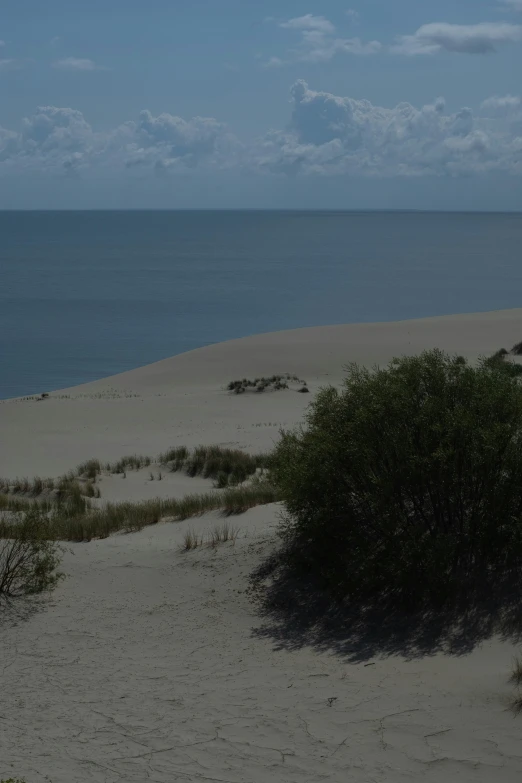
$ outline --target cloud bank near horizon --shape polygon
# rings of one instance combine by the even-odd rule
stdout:
[[[235,171],[243,174],[292,177],[308,175],[386,177],[469,176],[493,172],[504,172],[520,176],[522,172],[522,99],[515,95],[487,97],[476,112],[465,106],[453,113],[448,112],[442,97],[419,108],[405,102],[392,107],[375,106],[370,102],[310,89],[306,82],[299,80],[291,86],[291,113],[286,127],[268,131],[252,141],[243,141],[225,124],[212,117],[183,118],[167,112],[156,115],[145,109],[135,118],[105,132],[96,131],[79,110],[44,105],[23,120],[18,130],[0,128],[0,177],[15,173],[37,173],[49,176],[95,176],[109,171],[123,178],[134,172],[169,175],[197,170],[218,172]]]

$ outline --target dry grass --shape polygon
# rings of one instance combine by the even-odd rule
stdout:
[[[205,545],[215,549],[221,543],[230,542],[234,543],[238,537],[239,533],[239,529],[226,521],[220,525],[216,525],[206,536],[200,533],[196,533],[193,529],[189,529],[184,535],[182,549],[184,551],[189,551]]]
[[[182,549],[185,551],[189,551],[203,545],[204,540],[202,535],[198,534],[192,530],[188,530],[184,536]]]
[[[219,544],[230,541],[234,544],[239,534],[239,529],[236,527],[231,525],[227,522],[224,523],[213,528],[209,536],[209,545],[214,548]]]
[[[139,502],[107,503],[103,508],[92,508],[88,500],[77,491],[60,502],[22,500],[0,494],[0,509],[19,512],[28,510],[33,505],[47,514],[51,523],[52,537],[64,541],[89,541],[96,538],[105,538],[116,532],[135,532],[165,519],[180,521],[201,515],[209,511],[216,510],[227,516],[239,514],[253,507],[277,501],[278,497],[275,489],[263,481],[248,487],[229,488],[221,492],[210,492],[202,494],[190,494],[180,499],[157,499]],[[0,514],[0,538],[8,538],[13,529],[11,520]]]
[[[31,480],[27,477],[12,479],[0,478],[0,493],[36,497],[57,490],[62,496],[76,491],[76,485],[88,497],[100,498],[100,489],[96,485],[97,478],[103,473],[120,475],[125,479],[128,470],[137,470],[154,465],[166,466],[172,473],[182,470],[192,477],[201,475],[206,478],[215,479],[215,488],[223,488],[240,484],[260,470],[264,470],[268,463],[268,454],[251,455],[237,449],[228,449],[217,446],[201,446],[191,450],[183,446],[171,449],[159,455],[155,459],[141,455],[130,455],[112,463],[103,463],[97,459],[91,459],[81,463],[75,469],[55,479],[36,477]],[[154,473],[151,469],[149,476],[150,480],[162,480],[164,476],[160,469]]]

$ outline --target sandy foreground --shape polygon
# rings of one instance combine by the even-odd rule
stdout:
[[[277,622],[260,612],[250,592],[250,577],[277,546],[275,534],[280,509],[276,505],[255,508],[231,521],[240,530],[236,541],[183,553],[180,548],[186,528],[204,533],[221,521],[216,513],[182,523],[166,523],[135,533],[66,547],[63,569],[68,576],[50,597],[16,603],[0,617],[0,778],[20,777],[31,783],[218,781],[236,783],[339,781],[518,781],[522,779],[522,716],[515,717],[509,707],[514,691],[508,680],[513,658],[521,649],[512,636],[468,638],[406,641],[392,632],[376,637],[347,626],[340,636],[304,632],[287,606]],[[109,461],[131,453],[154,454],[175,445],[219,444],[253,450],[270,448],[280,428],[298,422],[312,395],[299,395],[295,390],[235,396],[223,391],[228,380],[290,371],[307,381],[312,393],[326,383],[338,383],[346,362],[385,363],[394,356],[436,346],[474,359],[522,340],[522,309],[397,323],[325,327],[262,335],[205,348],[95,383],[52,394],[47,400],[7,401],[0,404],[0,476],[54,476],[93,456]],[[137,499],[168,491],[173,496],[208,488],[209,482],[175,475],[160,483],[138,473],[126,479],[104,477],[102,499]]]

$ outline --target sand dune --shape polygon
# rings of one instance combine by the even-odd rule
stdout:
[[[435,347],[463,354],[473,359],[503,347],[509,348],[522,338],[522,310],[513,310],[388,323],[364,324],[309,328],[259,335],[195,350],[136,370],[56,393],[41,401],[4,401],[0,406],[0,476],[56,475],[91,457],[113,460],[136,452],[154,455],[173,445],[221,444],[253,450],[263,450],[271,447],[281,426],[291,426],[300,420],[309,398],[294,391],[236,397],[225,392],[224,387],[231,379],[293,372],[308,382],[312,392],[322,385],[340,381],[344,365],[351,361],[369,364],[385,364],[395,356]]]
[[[185,523],[166,523],[134,533],[67,547],[63,566],[67,576],[51,597],[17,603],[0,614],[1,693],[0,778],[22,777],[29,783],[127,783],[190,781],[313,783],[321,780],[396,783],[410,780],[514,783],[522,778],[521,721],[508,708],[514,691],[507,681],[517,646],[511,639],[471,637],[465,646],[443,641],[422,646],[370,643],[346,628],[343,644],[298,633],[290,621],[278,624],[260,614],[249,592],[250,576],[273,551],[279,510],[277,506],[257,507],[233,521],[241,530],[237,542],[183,552],[179,548],[188,527],[204,533],[220,521],[215,513]],[[221,444],[256,450],[270,447],[280,427],[298,422],[311,396],[288,391],[236,396],[224,392],[225,383],[234,378],[291,371],[306,379],[312,392],[325,383],[339,381],[346,362],[384,363],[394,356],[436,346],[474,358],[522,340],[522,309],[397,323],[323,327],[256,336],[194,351],[138,370],[58,393],[42,401],[6,401],[0,404],[0,475],[55,475],[94,455],[108,461],[135,452],[153,455],[172,445]],[[160,491],[143,471],[126,478],[104,476],[106,499],[138,499]],[[207,487],[207,481],[174,475],[161,482],[161,491],[180,492]]]
[[[492,639],[463,656],[438,652],[409,659],[402,654],[369,656],[361,649],[340,651],[326,644],[321,651],[293,639],[291,631],[278,637],[265,633],[248,594],[248,577],[273,547],[273,527],[277,520],[277,507],[256,508],[236,520],[241,532],[236,543],[184,553],[178,549],[187,526],[206,531],[219,520],[212,514],[190,523],[166,524],[133,534],[71,547],[64,563],[68,576],[49,602],[27,618],[4,622],[0,638],[2,703],[0,742],[0,779],[20,774],[30,783],[126,783],[194,781],[313,783],[320,780],[401,783],[408,780],[516,783],[522,774],[521,724],[508,709],[512,689],[506,684],[515,647]]]

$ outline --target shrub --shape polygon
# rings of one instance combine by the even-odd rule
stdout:
[[[471,585],[490,583],[522,564],[522,389],[515,378],[496,363],[483,359],[475,368],[436,349],[417,356],[394,359],[387,369],[365,370],[352,363],[342,389],[324,388],[309,408],[303,428],[284,433],[272,459],[271,476],[286,506],[286,521],[282,529],[294,563],[305,567],[341,596],[389,600],[408,605],[426,602],[438,605],[455,599]]]
[[[39,510],[33,507],[18,516],[11,524],[8,532],[9,537],[0,539],[0,595],[11,596],[15,595],[37,593],[54,588],[61,577],[57,570],[60,560],[60,551],[53,539],[48,517]]]
[[[484,360],[487,366],[504,372],[512,377],[517,377],[522,375],[522,365],[505,359],[508,353],[505,349],[501,349],[491,356]],[[512,352],[516,353],[515,348]]]

